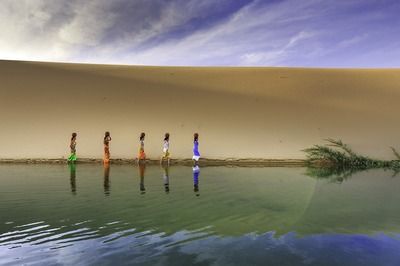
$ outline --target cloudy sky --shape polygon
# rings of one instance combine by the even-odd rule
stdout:
[[[0,59],[100,63],[117,64],[220,66],[295,66],[318,67],[400,67],[400,1],[396,0],[216,0],[16,0],[0,0]]]

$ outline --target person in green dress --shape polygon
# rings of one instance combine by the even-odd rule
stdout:
[[[77,133],[72,133],[71,141],[70,142],[70,146],[71,154],[68,159],[68,162],[75,162],[77,160],[76,153],[76,141]]]

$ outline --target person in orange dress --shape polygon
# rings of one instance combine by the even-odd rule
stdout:
[[[104,163],[109,163],[110,161],[110,156],[109,143],[112,139],[111,140],[110,132],[105,132],[104,141],[103,140],[104,146],[104,160],[103,158]]]
[[[138,163],[142,161],[145,162],[146,158],[146,153],[145,155],[144,146],[145,134],[143,131],[140,135],[140,145],[139,149],[138,158],[137,156]]]

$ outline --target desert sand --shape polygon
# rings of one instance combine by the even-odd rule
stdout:
[[[341,139],[356,151],[376,158],[389,159],[393,158],[389,145],[400,149],[399,101],[400,97],[400,69],[346,69],[187,67],[159,67],[50,63],[14,61],[0,61],[0,106],[1,110],[0,159],[43,158],[66,158],[69,154],[69,141],[71,132],[78,132],[77,151],[79,158],[102,158],[103,147],[102,140],[105,131],[111,131],[111,158],[134,159],[138,153],[140,132],[146,132],[145,149],[148,158],[159,159],[162,153],[163,134],[168,131],[171,135],[170,148],[172,158],[183,159],[192,157],[192,134],[198,131],[201,156],[212,159],[246,159],[250,158],[273,159],[302,159],[306,156],[301,150],[314,144],[322,143],[325,138]]]

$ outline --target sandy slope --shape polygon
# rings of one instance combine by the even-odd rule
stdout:
[[[163,133],[167,131],[171,134],[171,152],[173,157],[180,158],[191,157],[193,131],[200,133],[200,152],[207,158],[303,158],[304,154],[300,150],[313,144],[321,143],[324,138],[340,138],[351,145],[356,151],[380,158],[393,158],[388,146],[400,147],[399,101],[400,97],[400,69],[387,70],[258,68],[209,68],[116,66],[0,61],[0,105],[1,111],[0,158],[54,158],[67,156],[70,133],[74,131],[78,132],[78,156],[84,157],[102,158],[102,138],[105,130],[110,131],[112,136],[111,157],[131,158],[136,156],[139,144],[138,137],[141,131],[147,132],[146,152],[150,158],[158,158],[161,154]]]

